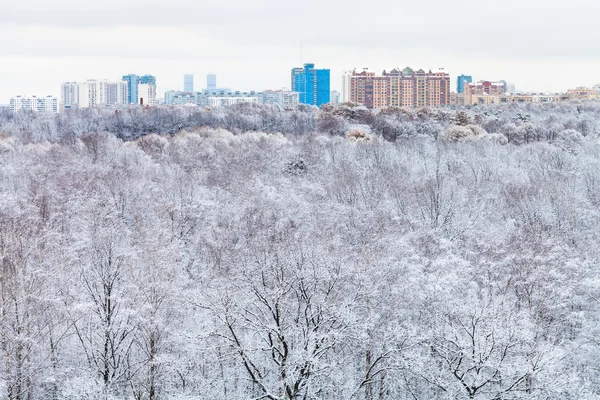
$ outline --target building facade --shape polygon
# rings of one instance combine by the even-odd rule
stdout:
[[[127,104],[128,100],[128,86],[126,82],[122,81],[117,81],[99,80],[98,83],[98,88],[99,104],[104,105],[118,105]]]
[[[486,104],[496,104],[519,103],[552,103],[564,101],[569,99],[568,95],[560,94],[529,93],[531,94],[518,94],[514,95],[510,94],[494,95],[471,95],[471,104],[477,104],[481,105]]]
[[[262,98],[259,97],[259,102],[265,104],[275,104],[279,105],[283,107],[293,107],[299,104],[299,93],[287,90],[268,90],[263,92],[262,93]]]
[[[58,98],[49,95],[44,97],[30,96],[17,96],[10,99],[9,104],[9,109],[14,112],[17,112],[25,110],[30,110],[42,113],[58,113]]]
[[[128,104],[128,96],[129,90],[127,81],[91,80],[79,83],[75,82],[66,82],[61,85],[61,103],[63,107],[70,108],[75,107],[84,108],[108,105],[121,105]]]
[[[464,74],[457,77],[457,88],[456,93],[460,94],[464,93],[465,89],[465,84],[472,83],[472,76],[464,75]]]
[[[191,92],[170,90],[165,93],[164,98],[166,105],[182,105],[190,103],[197,105],[197,95],[202,92]]]
[[[155,105],[156,100],[156,86],[151,84],[145,83],[139,83],[138,86],[138,100],[137,104],[143,106]]]
[[[450,103],[450,77],[445,71],[425,71],[421,69],[415,71],[408,67],[402,70],[394,69],[389,72],[384,71],[379,77],[375,73],[365,70],[359,73],[353,72],[350,85],[350,101],[361,104],[370,109],[375,109],[389,107],[426,107],[446,105]]]
[[[575,99],[590,100],[599,98],[599,94],[597,90],[592,88],[582,87],[578,87],[574,89],[569,89],[567,92],[567,96],[571,99]]]
[[[130,74],[122,77],[122,80],[126,82],[128,86],[128,97],[127,104],[136,104],[136,103],[138,96],[138,76],[134,74]]]
[[[259,101],[258,97],[235,97],[208,97],[207,102],[209,107],[224,107],[229,106],[240,103],[258,103]]]
[[[479,96],[503,96],[505,93],[505,82],[499,82],[481,81],[476,83],[471,83],[465,84],[465,104],[480,104]]]
[[[76,82],[66,82],[61,84],[61,102],[63,106],[69,107],[78,105],[79,101],[79,84]]]
[[[299,93],[299,103],[320,106],[330,102],[330,69],[316,69],[313,64],[304,64],[304,67],[300,67],[292,68],[291,73],[291,85],[292,91]]]
[[[221,90],[215,91],[195,91],[191,92],[173,91],[174,90],[165,92],[165,105],[180,105],[193,104],[199,106],[209,106],[214,107],[233,104],[246,101],[238,99],[246,98],[256,99],[254,100],[249,100],[249,102],[258,103],[264,103],[265,94],[262,92],[257,92],[253,91],[247,92],[234,91],[234,92]],[[224,99],[233,99],[237,99],[238,100],[221,100]]]

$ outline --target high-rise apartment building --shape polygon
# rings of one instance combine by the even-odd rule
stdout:
[[[303,68],[298,67],[291,69],[291,83],[292,91],[299,92],[299,99],[300,103],[319,106],[330,102],[330,69],[316,69],[313,64],[304,64]]]
[[[78,104],[79,100],[79,84],[76,82],[66,82],[61,84],[61,102],[63,106],[70,107]]]
[[[381,76],[376,76],[375,72],[370,72],[365,68],[363,72],[357,73],[354,71],[350,80],[350,101],[361,104],[370,109],[386,107],[390,105],[390,91],[391,79],[385,75]]]
[[[183,91],[186,92],[193,92],[194,90],[194,78],[193,74],[187,74],[185,75],[184,76],[184,86]]]
[[[464,93],[465,89],[465,84],[472,83],[472,76],[468,76],[463,74],[457,77],[457,93]]]
[[[9,109],[14,112],[18,112],[24,110],[31,110],[42,113],[58,113],[58,99],[55,97],[50,95],[45,97],[30,96],[17,96],[10,99],[9,104]]]
[[[139,93],[138,94],[140,84],[147,85],[154,87],[149,91],[154,94],[154,98],[147,98],[146,101],[152,101],[149,103],[145,103],[143,105],[154,104],[156,99],[155,97],[156,91],[156,78],[152,75],[138,76],[134,74],[130,74],[122,77],[123,81],[127,82],[128,86],[128,104],[140,104],[141,99]]]
[[[95,107],[100,104],[98,82],[93,80],[89,80],[85,82],[78,84],[78,98],[77,107],[84,108]]]
[[[138,83],[138,100],[137,104],[143,106],[151,105],[155,104],[156,98],[156,88],[155,84],[143,83]]]
[[[99,80],[98,83],[98,90],[99,104],[104,105],[116,105],[127,104],[128,100],[128,87],[127,82],[123,81],[117,81]]]
[[[345,103],[350,101],[350,95],[351,85],[352,71],[346,71],[342,74],[341,83],[340,102]]]
[[[127,99],[128,97],[127,103],[130,104],[137,104],[138,92],[137,93],[138,87],[138,76],[134,74],[130,74],[122,77],[123,81],[127,82],[128,88],[128,94]]]
[[[351,78],[350,91],[350,101],[362,104],[371,109],[382,108],[391,106],[396,107],[422,107],[446,105],[450,103],[450,76],[442,70],[425,72],[422,68],[416,71],[408,67],[402,70],[394,69],[389,72],[383,71],[382,75],[378,77],[375,73],[365,70],[359,73],[354,71]]]
[[[207,85],[206,90],[209,91],[216,91],[217,89],[217,78],[216,74],[207,74]]]

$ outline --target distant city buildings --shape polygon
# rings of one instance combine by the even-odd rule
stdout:
[[[165,93],[164,102],[167,105],[182,105],[190,103],[197,104],[197,94],[202,92],[191,92],[171,90]]]
[[[185,75],[184,76],[184,86],[183,91],[186,92],[193,92],[194,90],[194,75],[192,74],[187,74]]]
[[[245,97],[246,96],[240,97],[230,96],[220,96],[216,97],[208,97],[207,102],[209,107],[224,107],[229,106],[240,103],[259,103],[258,97],[251,96]]]
[[[75,107],[84,108],[108,105],[121,105],[128,104],[128,96],[129,90],[127,82],[123,81],[95,80],[90,80],[83,82],[66,82],[61,85],[61,104],[66,108],[70,108]]]
[[[152,75],[138,76],[134,74],[130,74],[122,77],[123,81],[127,82],[128,86],[128,104],[135,104],[140,105],[142,101],[147,101],[142,104],[144,105],[150,105],[155,104],[156,98],[156,78]],[[144,87],[142,88],[145,93],[141,93],[146,97],[141,97],[139,93],[139,85],[148,85],[148,88]]]
[[[450,103],[450,76],[442,70],[427,72],[421,69],[415,71],[407,66],[404,70],[394,69],[389,72],[383,71],[382,76],[376,76],[376,74],[365,69],[363,72],[358,73],[354,71],[351,77],[350,101],[364,105],[368,108],[375,109],[387,107],[424,107],[445,105]]]
[[[222,87],[218,87],[217,84],[217,75],[215,74],[207,74],[207,83],[206,88],[201,91],[208,92],[234,92],[230,89],[232,88]]]
[[[501,82],[504,84],[504,92],[513,94],[516,93],[515,85],[512,83],[503,80],[498,81]]]
[[[302,67],[296,67],[291,70],[291,87],[292,91],[299,92],[299,103],[319,106],[330,102],[330,69],[316,69],[314,64],[307,63]]]
[[[156,77],[149,75],[140,76],[133,74],[124,75],[121,80],[113,81],[105,79],[62,83],[59,101],[51,96],[43,97],[15,96],[7,106],[0,106],[0,110],[35,110],[39,112],[61,112],[66,109],[111,106],[140,105],[144,106],[161,104],[218,107],[241,103],[273,104],[283,107],[292,107],[299,104],[320,106],[327,103],[339,104],[349,102],[358,103],[370,109],[379,109],[387,107],[434,107],[448,104],[461,105],[565,101],[570,99],[591,100],[600,99],[600,83],[591,88],[578,87],[559,94],[533,93],[517,93],[514,84],[503,80],[473,82],[473,76],[462,74],[456,78],[456,92],[450,92],[450,75],[442,70],[414,70],[408,67],[401,70],[397,68],[379,75],[365,68],[362,72],[346,71],[342,73],[340,90],[330,90],[330,69],[316,69],[315,64],[309,63],[291,70],[291,89],[242,92],[217,87],[217,75],[212,73],[205,76],[207,89],[200,91],[194,90],[194,74],[183,75],[183,90],[166,91],[164,99],[157,99],[156,86]]]
[[[10,99],[8,107],[10,111],[17,112],[24,110],[30,110],[42,113],[58,113],[58,99],[55,97],[50,95],[45,97],[29,96],[17,96]]]
[[[516,87],[514,83],[512,83],[508,82],[505,87],[505,91],[506,93],[515,94],[516,92]]]
[[[465,103],[465,97],[464,93],[460,93],[452,92],[450,94],[449,104],[456,105],[464,105]]]
[[[472,83],[472,76],[466,75],[465,76],[464,74],[457,77],[457,88],[456,92],[459,94],[464,93],[465,89],[465,84]]]
[[[556,94],[534,93],[528,93],[524,94],[516,94],[486,95],[488,94],[480,95],[472,95],[470,104],[477,104],[481,105],[486,104],[496,104],[519,103],[551,103],[563,101],[570,99],[564,94]]]

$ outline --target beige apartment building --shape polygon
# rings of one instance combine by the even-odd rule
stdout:
[[[424,107],[446,105],[450,103],[450,75],[443,71],[427,72],[421,69],[416,71],[408,67],[402,70],[394,69],[390,72],[384,71],[380,77],[372,72],[365,71],[358,73],[354,71],[350,79],[350,101],[361,104],[371,109],[383,108],[391,106],[396,107]]]
[[[465,83],[464,104],[482,104],[481,100],[483,97],[488,96],[496,97],[500,96],[504,96],[505,90],[504,82],[499,82],[482,81],[475,83]],[[492,100],[485,100],[483,104],[488,104],[495,102]]]
[[[578,87],[574,89],[569,89],[567,92],[567,96],[571,99],[581,99],[588,100],[597,99],[600,97],[598,91],[599,90],[583,87]]]
[[[559,102],[568,98],[566,96],[557,94],[528,94],[506,95],[489,95],[485,94],[483,95],[472,95],[470,104],[495,104],[518,103],[546,103]]]

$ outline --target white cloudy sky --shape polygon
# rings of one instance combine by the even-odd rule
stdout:
[[[304,43],[303,60],[332,70],[332,89],[339,88],[339,76],[343,70],[367,67],[374,71],[409,65],[415,68],[445,68],[453,77],[462,73],[471,74],[477,79],[503,79],[515,83],[521,91],[560,91],[572,87],[600,83],[600,31],[597,26],[600,4],[595,0],[431,0],[427,1],[383,0],[358,1],[306,0],[295,2],[283,0],[159,0],[40,0],[16,1],[0,0],[0,105],[16,94],[58,94],[61,82],[97,78],[117,79],[128,73],[157,75],[159,94],[168,89],[181,89],[184,73],[195,73],[197,90],[204,87],[206,74],[214,71],[218,76],[218,85],[241,90],[275,89],[289,86],[289,68],[300,64],[300,42]]]

